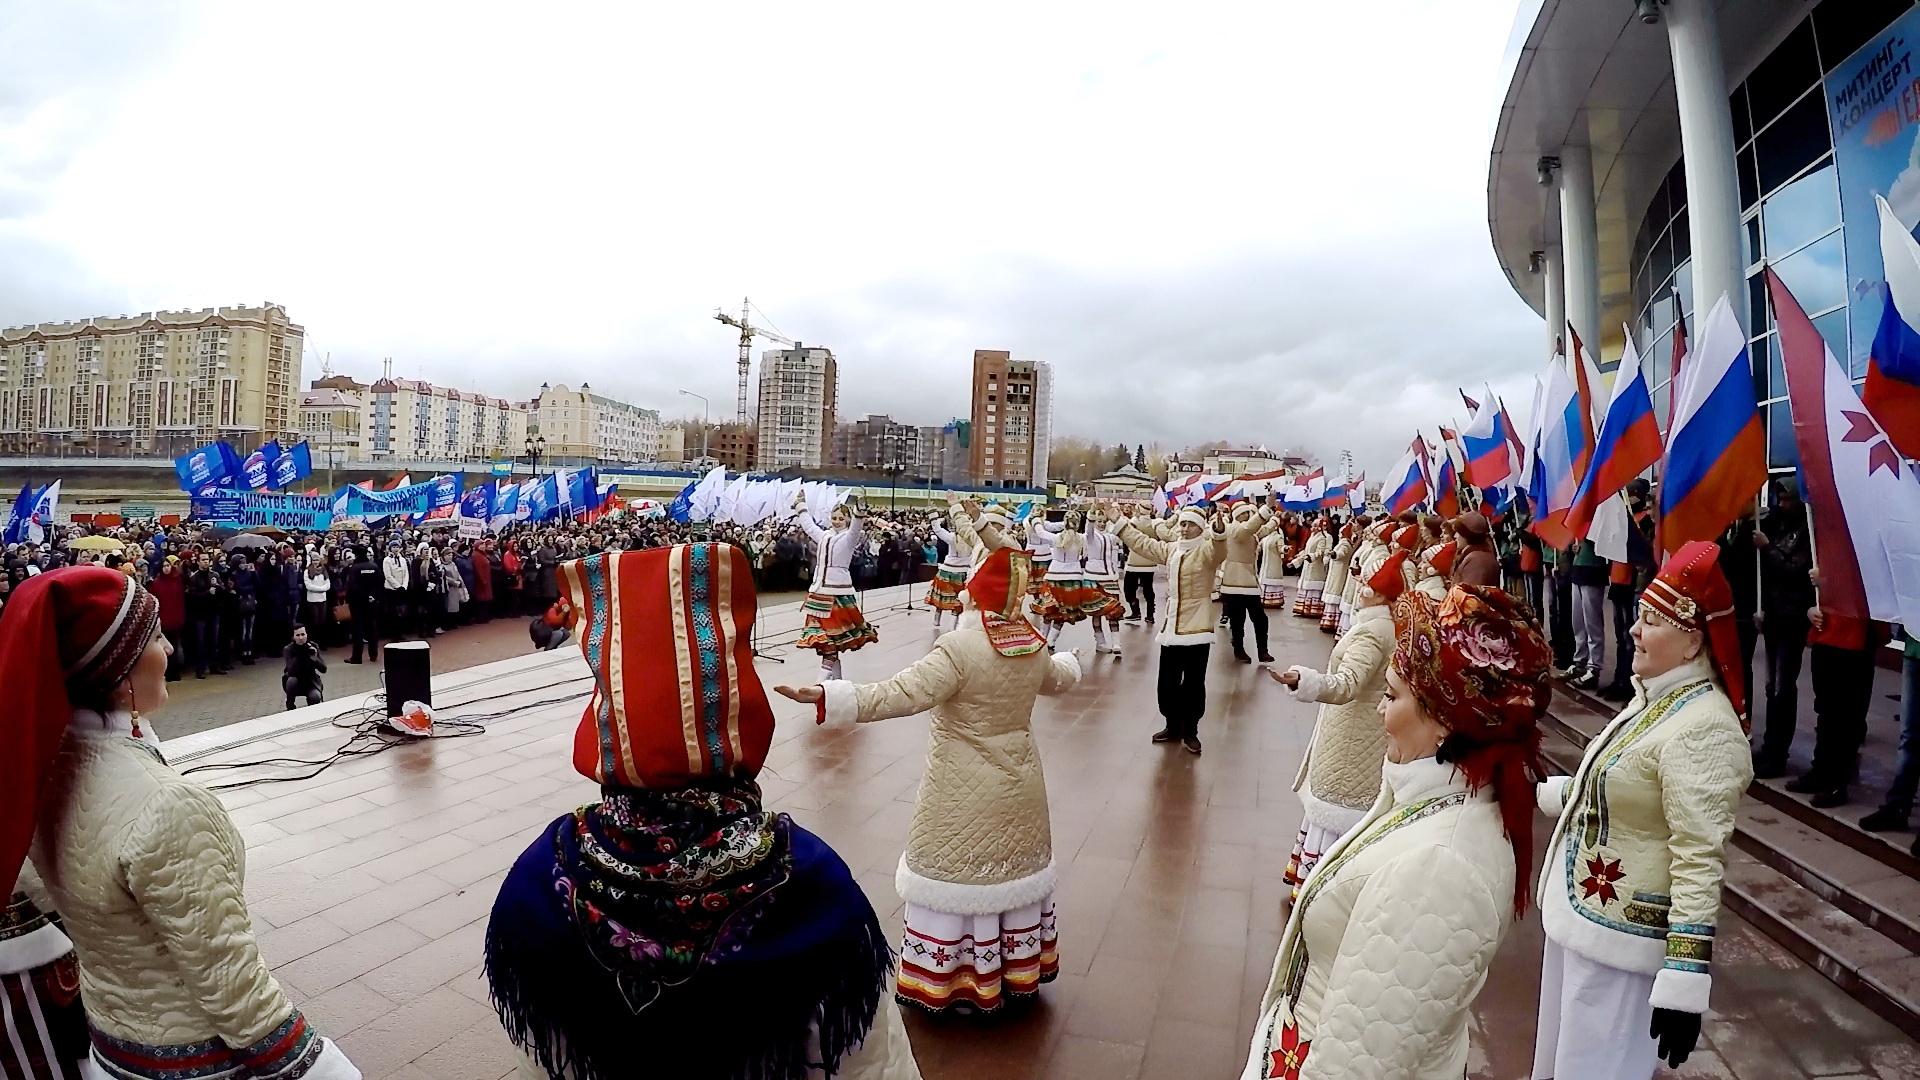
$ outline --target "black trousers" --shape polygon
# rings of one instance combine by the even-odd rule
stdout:
[[[1610,583],[1608,587],[1608,598],[1612,608],[1613,629],[1615,656],[1615,669],[1612,685],[1623,688],[1629,687],[1632,668],[1633,645],[1630,633],[1633,624],[1637,617],[1637,597],[1631,584]]]
[[[1816,742],[1812,772],[1831,788],[1843,787],[1852,781],[1866,730],[1866,718],[1871,699],[1874,671],[1873,650],[1856,650],[1816,644],[1811,647],[1811,671],[1816,719]]]
[[[317,704],[325,700],[320,679],[303,680],[295,676],[283,675],[282,680],[283,689],[289,708],[292,708],[293,698],[305,696],[307,705]]]
[[[1573,603],[1573,587],[1570,577],[1560,574],[1553,574],[1549,580],[1551,608],[1548,623],[1549,637],[1556,667],[1565,668],[1572,663],[1575,651],[1572,607]]]
[[[1162,646],[1160,650],[1158,681],[1158,704],[1168,731],[1181,738],[1197,735],[1198,723],[1204,714],[1206,702],[1206,672],[1211,645],[1209,644]]]
[[[1229,619],[1231,641],[1236,655],[1244,655],[1244,625],[1250,619],[1253,625],[1258,653],[1263,656],[1268,655],[1268,617],[1258,595],[1223,593],[1221,599],[1224,610]]]
[[[1124,593],[1131,617],[1140,617],[1142,613],[1140,605],[1140,593],[1144,590],[1145,600],[1145,617],[1150,621],[1155,617],[1156,601],[1154,587],[1154,571],[1127,570],[1124,574]]]
[[[369,659],[377,661],[379,657],[380,635],[379,613],[377,605],[370,600],[362,602],[350,602],[351,618],[352,660],[357,661],[361,659],[363,645],[367,650]]]
[[[1762,628],[1767,670],[1764,730],[1759,757],[1777,763],[1786,762],[1797,728],[1798,682],[1802,668],[1809,626],[1806,619],[1768,613]]]

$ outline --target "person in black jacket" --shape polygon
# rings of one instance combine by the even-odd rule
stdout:
[[[1815,596],[1810,574],[1813,564],[1807,513],[1794,483],[1790,480],[1775,484],[1775,505],[1763,518],[1751,541],[1760,553],[1761,606],[1759,620],[1766,647],[1766,700],[1763,739],[1754,761],[1756,778],[1776,778],[1787,774],[1789,751],[1797,729],[1798,685],[1809,629],[1808,610],[1814,606]],[[1907,815],[1903,807],[1898,816],[1903,828]]]
[[[234,615],[230,633],[233,640],[233,655],[237,655],[241,665],[252,666],[256,657],[255,633],[260,606],[260,576],[250,557],[245,552],[235,551],[229,557],[230,578],[233,596]]]
[[[186,577],[185,598],[196,678],[205,679],[211,669],[216,674],[224,674],[226,669],[218,660],[220,632],[221,598],[227,591],[227,587],[210,554],[201,553],[195,567]]]
[[[381,611],[384,586],[383,567],[374,562],[366,546],[357,546],[355,550],[355,560],[346,570],[348,602],[351,616],[352,653],[346,663],[360,664],[364,645],[369,659],[377,662],[379,657],[380,633],[379,619]]]
[[[282,650],[283,666],[282,683],[288,711],[295,708],[294,698],[304,696],[308,705],[317,704],[324,700],[323,683],[320,675],[328,669],[317,645],[309,641],[306,627],[296,624],[292,634],[292,641]]]

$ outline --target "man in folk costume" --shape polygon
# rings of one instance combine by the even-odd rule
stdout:
[[[936,520],[931,523],[932,531],[946,549],[926,593],[926,602],[933,610],[933,627],[937,636],[940,632],[943,615],[950,612],[955,616],[956,625],[963,606],[961,598],[967,576],[972,567],[973,553],[970,547],[951,529]]]
[[[1541,811],[1558,818],[1538,886],[1546,937],[1533,1076],[1538,1080],[1648,1080],[1663,1059],[1676,1069],[1693,1051],[1709,1001],[1712,952],[1729,841],[1739,800],[1752,778],[1734,598],[1711,541],[1683,544],[1644,592],[1633,634],[1633,699],[1588,746],[1576,775],[1548,780],[1538,791]]]
[[[905,903],[904,934],[896,983],[897,998],[929,1010],[997,1011],[1009,998],[1030,998],[1059,972],[1053,895],[1057,880],[1042,764],[1030,727],[1036,696],[1064,694],[1080,678],[1077,654],[1049,654],[1042,636],[1021,613],[1029,562],[1025,552],[1002,549],[991,553],[970,578],[961,628],[938,639],[926,656],[887,682],[859,685],[838,680],[800,689],[776,687],[786,697],[817,705],[819,723],[869,722],[927,712],[932,720],[927,761],[906,846],[896,873],[896,886]]]
[[[160,632],[158,602],[132,579],[112,569],[82,566],[43,572],[14,591],[0,621],[0,684],[9,696],[5,752],[0,761],[0,882],[10,896],[28,854],[78,959],[78,988],[91,1032],[91,1056],[78,1072],[89,1080],[174,1080],[185,1060],[201,1069],[192,1075],[358,1080],[361,1074],[331,1041],[319,1035],[288,999],[259,956],[243,893],[244,842],[216,795],[166,764],[149,714],[167,703],[165,673],[171,646]],[[70,1023],[71,966],[63,975],[32,979],[64,1032]],[[58,966],[59,933],[44,924],[5,943]],[[32,1006],[10,997],[12,1045],[0,1051],[0,1062],[19,1051]],[[60,1070],[72,1069],[62,1045]]]
[[[1393,1077],[1402,1080],[1458,1080],[1467,1072],[1471,1010],[1506,931],[1527,907],[1540,728],[1551,694],[1546,680],[1551,654],[1525,605],[1499,590],[1460,586],[1439,600],[1409,592],[1393,605],[1396,642],[1379,711],[1387,742],[1382,791],[1368,815],[1331,850],[1308,878],[1288,919],[1262,1005],[1242,1080],[1345,1080],[1352,1077]]]
[[[1259,661],[1264,664],[1274,662],[1268,650],[1268,619],[1261,605],[1258,563],[1262,541],[1277,531],[1272,512],[1248,501],[1236,505],[1224,530],[1224,551],[1220,569],[1220,590],[1224,612],[1230,619],[1231,639],[1236,659],[1243,664],[1252,662],[1244,647],[1245,624],[1251,619]]]
[[[1082,534],[1085,549],[1082,561],[1087,580],[1098,586],[1106,598],[1106,603],[1098,610],[1090,613],[1095,628],[1096,652],[1119,656],[1121,651],[1117,635],[1125,610],[1121,597],[1119,572],[1126,553],[1124,547],[1104,526],[1104,512],[1095,506],[1087,512],[1087,524]],[[1100,634],[1101,620],[1113,637],[1111,643]]]
[[[1354,547],[1354,535],[1358,528],[1350,522],[1340,530],[1330,556],[1327,580],[1323,588],[1322,614],[1320,624],[1322,632],[1333,634],[1338,632],[1343,610],[1343,596],[1346,582],[1351,570],[1350,561]]]
[[[527,1080],[611,1080],[640,1072],[746,1080],[808,1080],[825,1075],[863,1080],[914,1080],[919,1076],[898,1010],[885,994],[891,959],[878,917],[845,863],[822,840],[765,806],[756,780],[771,741],[775,720],[753,666],[750,638],[756,607],[750,560],[732,544],[704,543],[604,554],[562,564],[558,575],[596,686],[571,746],[574,768],[601,785],[601,799],[546,824],[509,871],[495,901],[486,937],[486,972],[498,1017],[523,1057],[519,1075]]]
[[[1296,900],[1301,886],[1326,851],[1363,819],[1378,797],[1387,741],[1377,707],[1386,686],[1385,670],[1395,644],[1391,605],[1406,589],[1400,566],[1406,553],[1375,547],[1361,573],[1363,584],[1354,626],[1335,643],[1325,673],[1297,665],[1270,675],[1291,690],[1296,699],[1321,703],[1309,744],[1293,785],[1303,804],[1302,825],[1284,876]]]
[[[1331,520],[1323,518],[1315,521],[1305,545],[1292,563],[1302,570],[1292,614],[1298,617],[1318,619],[1323,613],[1323,593],[1327,572],[1327,566],[1333,547],[1330,532]]]
[[[1180,511],[1175,520],[1180,537],[1170,542],[1151,537],[1129,518],[1117,519],[1113,527],[1123,543],[1167,567],[1169,592],[1155,639],[1160,646],[1157,698],[1165,726],[1151,737],[1154,743],[1179,742],[1191,754],[1203,752],[1197,726],[1205,711],[1207,663],[1215,634],[1208,591],[1225,553],[1224,526],[1190,507]]]
[[[794,519],[814,543],[814,569],[809,591],[803,606],[806,620],[795,647],[815,650],[821,658],[822,678],[838,678],[842,670],[841,655],[880,640],[876,630],[868,624],[860,610],[851,571],[854,556],[866,542],[864,523],[849,505],[836,506],[831,513],[830,528],[823,529],[815,523],[802,502],[796,501]]]

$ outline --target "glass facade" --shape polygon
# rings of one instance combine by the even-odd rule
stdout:
[[[1822,77],[1914,5],[1913,0],[1823,0],[1731,95],[1748,278],[1749,332],[1755,391],[1765,419],[1770,467],[1782,472],[1797,464],[1778,341],[1761,271],[1770,264],[1812,318],[1837,358],[1849,363],[1848,276],[1842,239],[1843,219]],[[1684,166],[1677,162],[1651,198],[1636,237],[1632,260],[1638,345],[1663,431],[1670,411],[1673,336],[1681,322],[1690,342],[1698,329],[1691,280]],[[1876,220],[1852,224],[1854,228],[1877,229]],[[1853,378],[1861,380],[1865,372],[1856,359]]]

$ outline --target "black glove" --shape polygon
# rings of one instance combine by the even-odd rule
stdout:
[[[1658,1056],[1672,1068],[1677,1068],[1686,1061],[1696,1047],[1702,1024],[1702,1014],[1661,1008],[1654,1008],[1650,1025],[1650,1036],[1658,1042]]]

